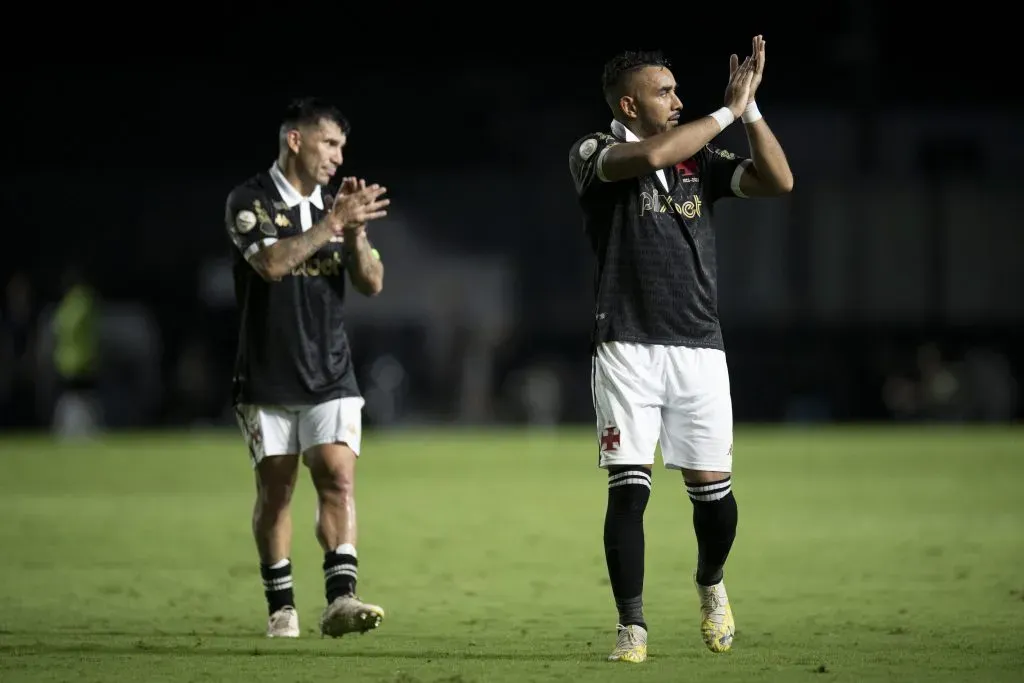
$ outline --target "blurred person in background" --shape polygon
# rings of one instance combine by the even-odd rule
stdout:
[[[316,535],[324,554],[323,567],[327,605],[320,618],[321,634],[335,637],[378,627],[385,610],[357,597],[355,469],[360,450],[364,401],[356,380],[342,312],[348,276],[355,290],[372,297],[383,287],[383,264],[367,239],[367,222],[386,216],[385,188],[346,177],[335,200],[323,193],[340,165],[351,128],[337,108],[316,99],[294,101],[285,114],[279,130],[279,156],[268,168],[233,188],[226,201],[225,227],[233,243],[235,293],[241,318],[233,386],[236,417],[250,452],[256,483],[253,528],[269,615],[267,637],[298,637],[300,632],[295,603],[290,555],[292,538],[290,504],[301,457],[310,472],[318,497]]]
[[[57,380],[57,394],[53,417],[53,428],[60,436],[77,437],[92,435],[101,425],[102,413],[96,390],[98,359],[98,297],[94,289],[79,268],[73,266],[66,270],[63,281],[63,293],[58,303],[51,322],[53,341],[53,362]]]
[[[7,283],[3,307],[0,311],[0,427],[7,428],[24,429],[38,426],[35,393],[37,360],[36,355],[36,327],[38,323],[38,311],[31,283],[26,275],[17,272]]]

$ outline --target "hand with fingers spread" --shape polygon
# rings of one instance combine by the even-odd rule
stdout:
[[[385,199],[381,196],[387,192],[386,188],[376,184],[367,186],[364,179],[346,178],[328,213],[328,218],[331,222],[333,231],[338,234],[345,230],[357,230],[363,228],[368,221],[382,218],[387,215],[386,207],[390,204],[390,199]]]
[[[365,187],[365,181],[352,176],[343,177],[336,199],[339,199],[345,196],[355,194]],[[346,230],[361,230],[365,228],[366,224],[362,223],[357,225],[345,227]],[[335,198],[328,198],[333,202]]]
[[[753,67],[748,99],[748,104],[754,102],[756,91],[762,80],[765,60],[765,42],[762,35],[756,35],[752,41],[752,49]]]
[[[739,118],[744,110],[749,100],[751,85],[753,79],[755,63],[753,58],[749,56],[740,64],[737,54],[731,54],[730,59],[730,76],[725,93],[725,106],[731,111],[735,118]]]

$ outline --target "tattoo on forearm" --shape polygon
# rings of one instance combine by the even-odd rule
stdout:
[[[297,236],[282,240],[272,246],[273,254],[272,260],[280,266],[282,270],[290,271],[304,262],[324,245],[324,240],[322,230],[314,228],[308,230]]]
[[[374,254],[365,233],[358,235],[351,247],[355,261],[355,272],[363,281],[371,281],[379,278],[382,268],[381,263]]]

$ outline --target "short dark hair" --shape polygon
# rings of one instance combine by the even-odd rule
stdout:
[[[670,67],[672,63],[659,51],[640,51],[626,50],[616,55],[605,63],[602,78],[602,88],[607,101],[611,107],[621,94],[629,75],[642,68],[652,66]]]
[[[303,97],[291,101],[284,112],[281,123],[281,133],[284,134],[288,130],[301,126],[312,125],[318,125],[320,121],[325,119],[336,123],[345,135],[349,135],[351,128],[349,122],[335,105],[323,99],[316,97]]]

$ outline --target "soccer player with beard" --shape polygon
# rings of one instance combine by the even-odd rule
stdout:
[[[683,107],[669,63],[658,52],[624,52],[605,64],[603,78],[604,95],[613,115],[610,132],[589,134],[574,142],[568,163],[583,214],[584,230],[596,257],[594,326],[592,332],[592,386],[597,425],[598,465],[608,472],[608,495],[604,526],[605,557],[618,617],[616,646],[608,659],[637,663],[646,660],[648,632],[642,602],[645,554],[643,516],[649,499],[656,446],[660,444],[665,468],[679,470],[691,501],[698,556],[694,579],[700,603],[702,638],[712,652],[729,651],[736,628],[724,583],[724,566],[737,532],[737,504],[732,491],[733,421],[729,376],[717,307],[717,274],[713,207],[720,198],[776,197],[792,190],[793,177],[782,149],[754,102],[765,64],[765,41],[756,35],[752,55],[741,62],[732,54],[724,107],[686,124],[679,122]],[[737,118],[742,118],[749,144],[749,157],[740,157],[710,142]]]

